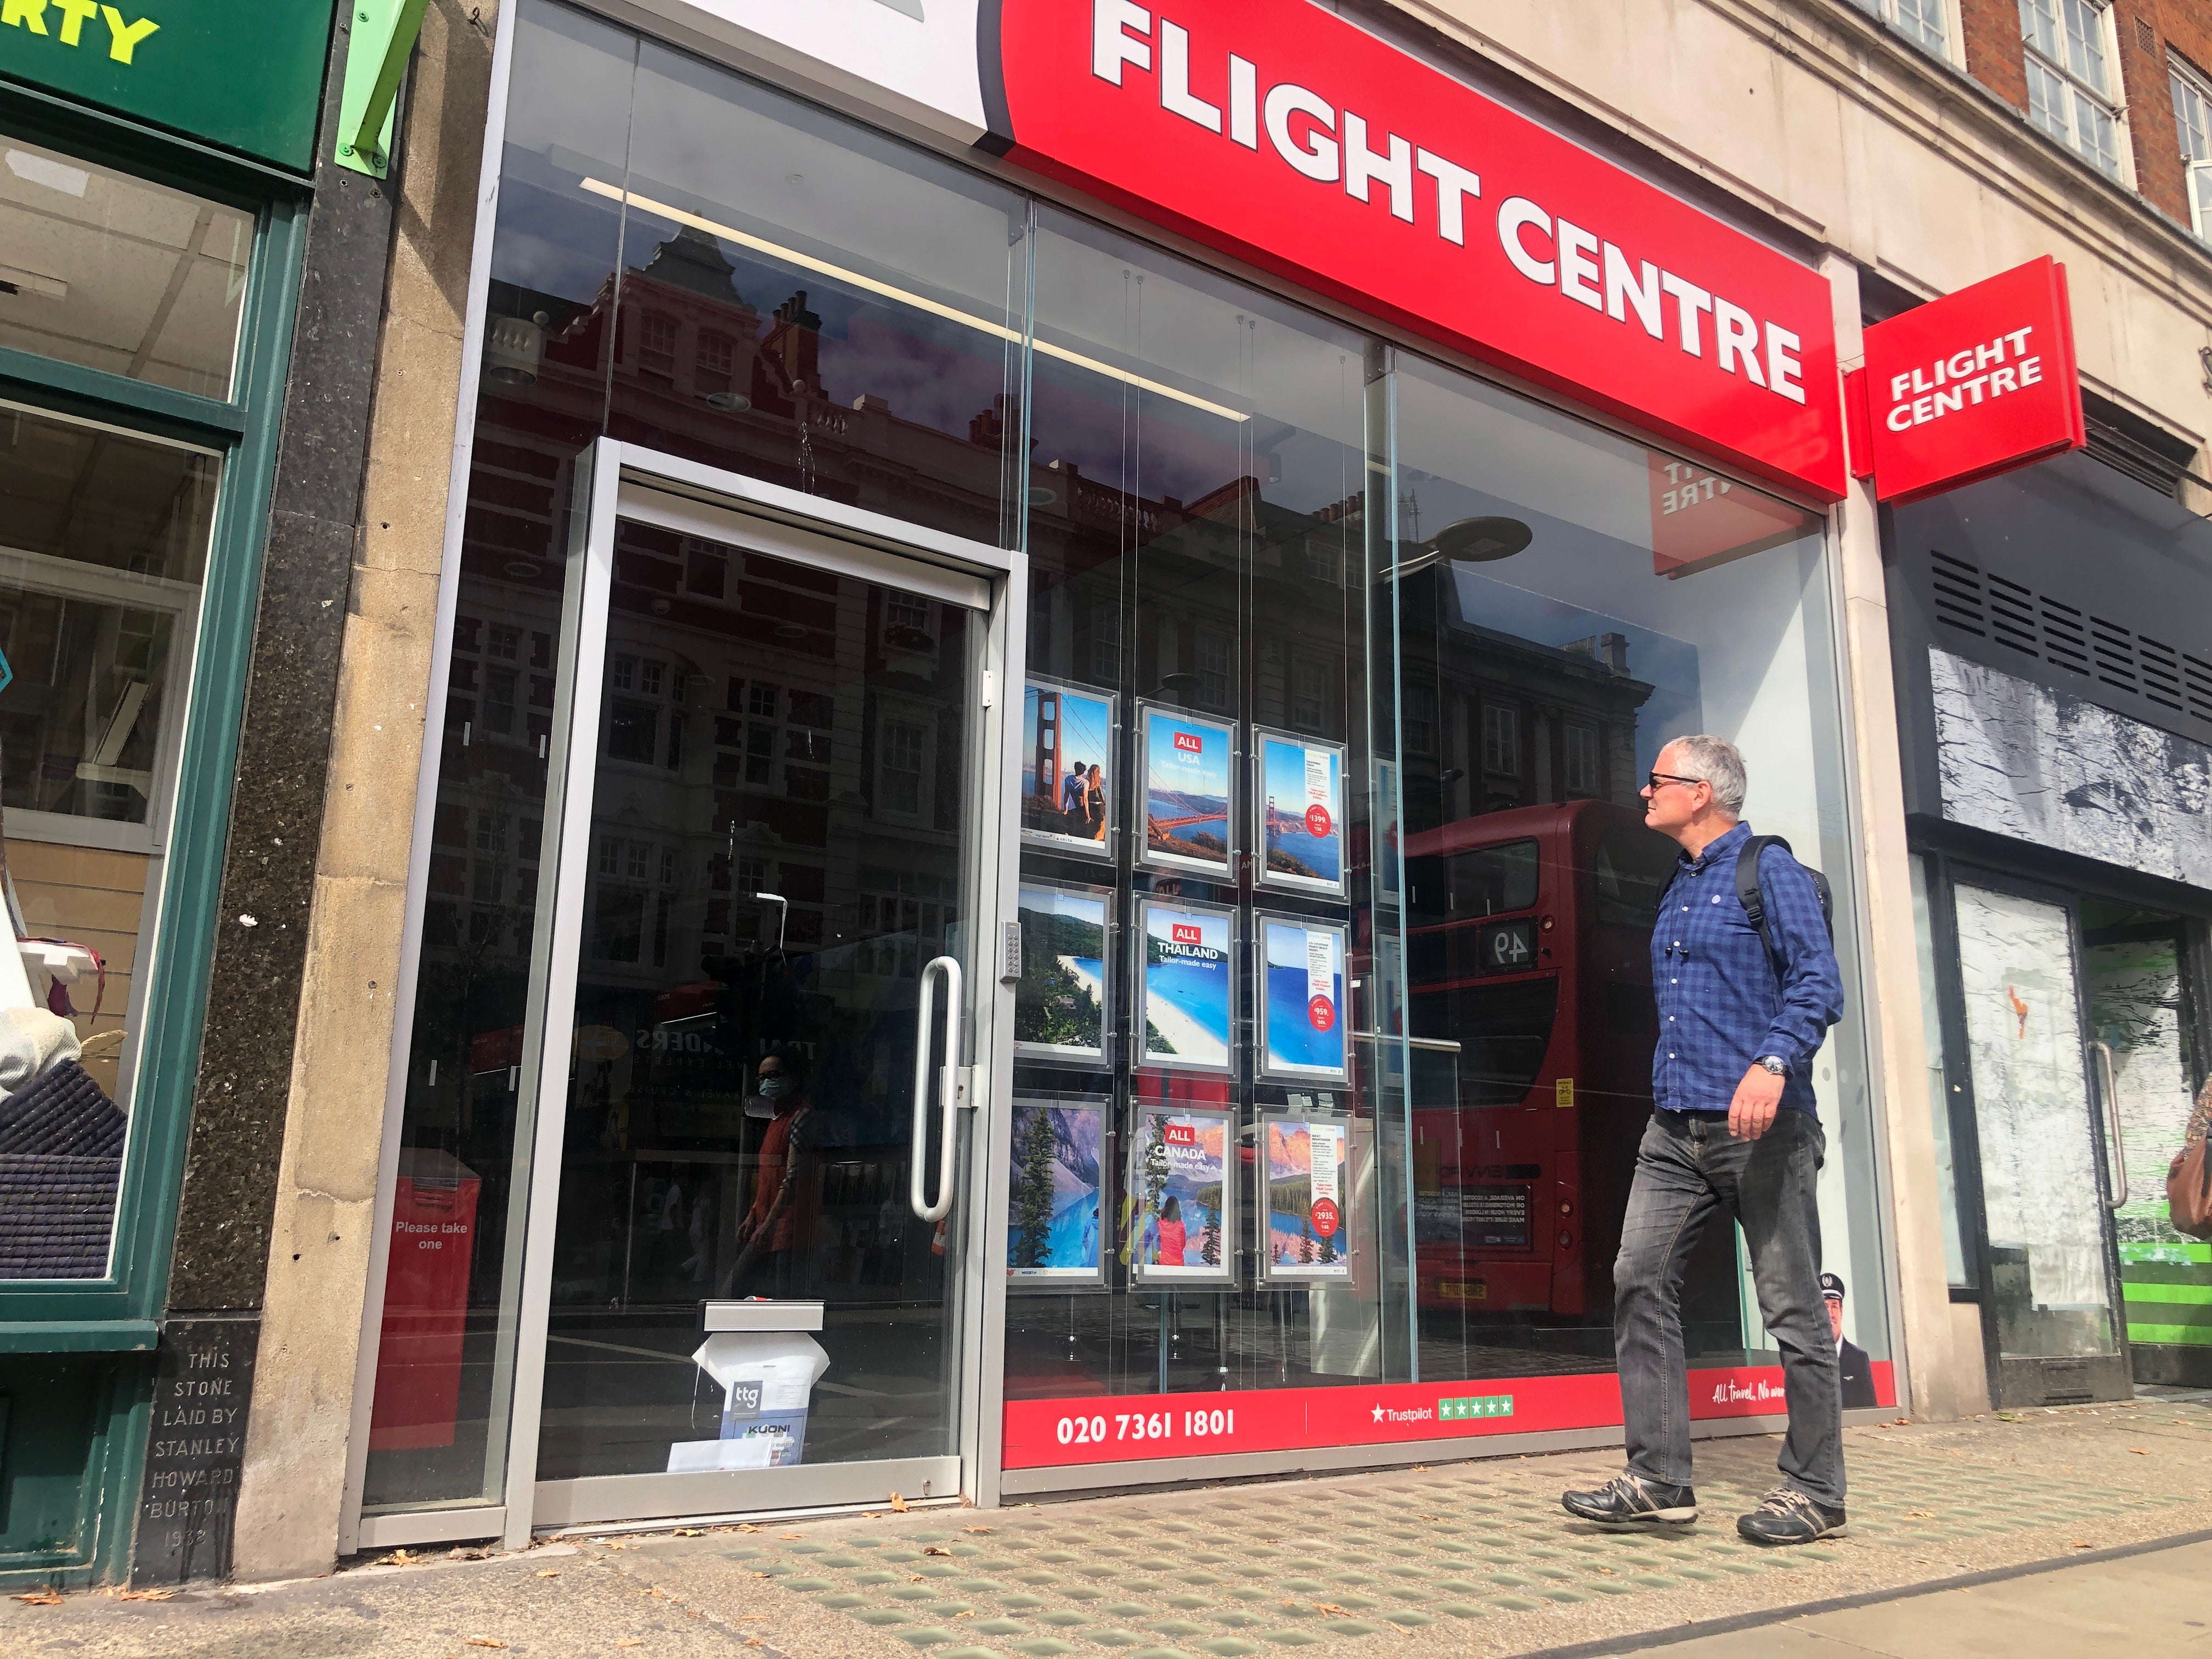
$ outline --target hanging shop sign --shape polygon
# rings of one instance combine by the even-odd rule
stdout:
[[[129,0],[120,7],[78,0],[8,0],[0,9],[0,81],[16,81],[301,172],[310,169],[332,22],[332,0],[293,0],[274,6],[238,4],[237,0]]]
[[[898,117],[985,147],[1200,241],[1653,431],[1717,453],[1749,472],[1832,500],[1844,493],[1845,453],[1829,285],[1814,270],[1588,151],[1316,5],[1282,0],[929,0],[927,6],[860,0],[648,0],[651,7]]]
[[[1851,376],[1854,476],[1874,478],[1879,499],[1904,502],[1946,491],[2083,446],[2086,435],[2064,267],[2047,255],[1867,329],[1864,337],[1865,366]]]

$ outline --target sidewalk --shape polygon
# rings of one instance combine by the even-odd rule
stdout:
[[[1732,1518],[1773,1483],[1771,1437],[1704,1442],[1698,1449],[1702,1523],[1659,1536],[1606,1534],[1560,1512],[1558,1491],[1610,1474],[1613,1460],[1586,1452],[1163,1494],[1140,1493],[988,1512],[945,1508],[761,1528],[550,1541],[518,1556],[360,1566],[324,1579],[258,1589],[191,1589],[160,1601],[85,1592],[53,1605],[0,1602],[0,1652],[83,1659],[274,1659],[279,1655],[465,1659],[501,1649],[519,1659],[709,1655],[803,1659],[1235,1659],[1310,1646],[1395,1659],[1568,1650],[1589,1656],[1649,1648],[1672,1656],[2052,1653],[2212,1654],[2191,1600],[2212,1561],[2212,1544],[2123,1556],[1973,1588],[1894,1599],[1917,1586],[2212,1531],[2212,1403],[2187,1401],[2023,1413],[1940,1426],[1896,1425],[1848,1431],[1852,1534],[1808,1549],[1762,1552],[1736,1540]],[[1811,1605],[1809,1615],[1778,1622],[1759,1616]]]

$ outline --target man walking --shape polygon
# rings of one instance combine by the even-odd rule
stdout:
[[[1642,1139],[1615,1270],[1614,1330],[1628,1458],[1626,1472],[1601,1489],[1564,1494],[1569,1513],[1607,1524],[1694,1522],[1686,1365],[1680,1319],[1681,1278],[1703,1229],[1719,1216],[1741,1223],[1763,1320],[1781,1352],[1790,1426],[1778,1462],[1784,1483],[1737,1523],[1740,1534],[1759,1544],[1804,1544],[1845,1526],[1837,1346],[1823,1299],[1816,1181],[1826,1148],[1810,1079],[1814,1059],[1844,1006],[1840,975],[1815,880],[1779,843],[1759,849],[1753,893],[1739,886],[1738,855],[1752,832],[1740,819],[1747,782],[1741,752],[1717,736],[1676,738],[1662,751],[1644,789],[1647,824],[1677,841],[1683,853],[1660,907],[1651,956],[1659,1032],[1652,1070],[1656,1111]]]

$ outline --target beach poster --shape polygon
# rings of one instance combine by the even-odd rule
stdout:
[[[1263,885],[1337,896],[1344,892],[1344,750],[1339,746],[1312,742],[1279,732],[1257,732],[1257,841],[1261,863],[1259,879]]]
[[[1145,775],[1143,859],[1148,863],[1226,877],[1230,869],[1233,726],[1162,707],[1145,704],[1141,708]]]
[[[1351,1274],[1350,1231],[1346,1209],[1348,1189],[1350,1125],[1346,1121],[1270,1115],[1263,1117],[1267,1219],[1265,1273],[1270,1280],[1304,1282],[1349,1281]]]
[[[1082,856],[1111,858],[1110,830],[1115,796],[1115,699],[1112,694],[1038,679],[1026,681],[1024,694],[1021,789],[1021,826],[1024,841]]]
[[[1340,925],[1264,914],[1257,919],[1263,985],[1261,995],[1261,1075],[1337,1081],[1346,1079],[1346,1041],[1343,998],[1346,933]]]
[[[1106,890],[1024,884],[1018,893],[1018,915],[1022,938],[1021,977],[1015,990],[1014,1042],[1020,1052],[1097,1061],[1104,1060],[1106,1032],[1110,1027],[1106,969],[1110,896]]]
[[[1102,1207],[1103,1107],[1086,1104],[1066,1105],[1017,1097],[1012,1104],[1007,1273],[1013,1285],[1097,1285],[1103,1282]]]
[[[1149,1104],[1137,1108],[1133,1130],[1128,1186],[1124,1201],[1125,1251],[1135,1280],[1231,1283],[1235,1278],[1233,1192],[1231,1186],[1231,1119],[1228,1113]]]
[[[1138,969],[1143,1028],[1139,1063],[1226,1071],[1231,1068],[1234,991],[1234,912],[1166,900],[1144,900]]]

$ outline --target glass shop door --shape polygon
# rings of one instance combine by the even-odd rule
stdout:
[[[533,1526],[947,1498],[963,1491],[962,1423],[976,1352],[975,1206],[964,1196],[979,1123],[974,1002],[996,988],[974,958],[997,887],[994,619],[1004,616],[1004,574],[906,555],[878,535],[775,516],[773,486],[734,501],[707,493],[716,476],[678,462],[679,480],[642,473],[635,450],[603,444],[574,613],[574,704],[568,715],[546,1016],[524,1329],[544,1334],[539,1378],[520,1377],[516,1450],[534,1441]]]
[[[2080,918],[2071,895],[1959,878],[1953,890],[1983,1218],[1984,1321],[1996,1404],[2005,1407],[2129,1398],[2132,1392],[2116,1267],[2113,1212],[2129,1201],[2129,1175],[2118,1133],[2111,1049],[2086,1027]]]

